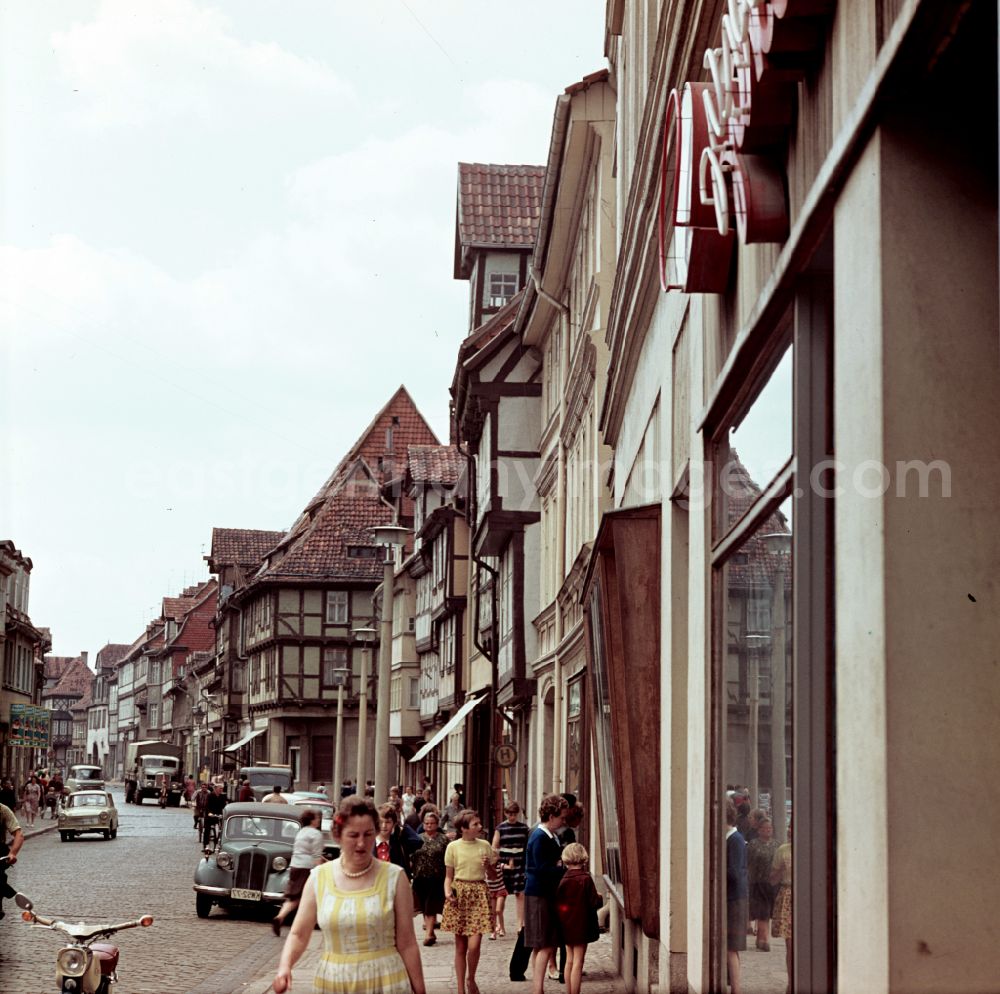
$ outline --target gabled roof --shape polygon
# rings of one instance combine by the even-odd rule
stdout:
[[[377,581],[382,577],[383,570],[381,558],[351,556],[352,547],[370,547],[375,544],[372,527],[392,523],[393,509],[381,498],[377,477],[360,456],[351,466],[349,475],[343,475],[340,481],[311,514],[306,527],[299,531],[282,556],[269,563],[260,571],[255,579],[307,578],[328,580]]]
[[[129,652],[130,645],[108,643],[102,649],[98,651],[96,658],[96,665],[98,670],[113,668]]]
[[[72,712],[77,711],[84,711],[93,705],[92,687],[87,689],[81,699],[72,705],[69,710]]]
[[[752,588],[765,587],[772,581],[777,566],[783,554],[769,551],[762,537],[766,533],[780,533],[791,534],[787,518],[782,511],[777,510],[766,519],[763,527],[754,532],[741,548],[742,555],[733,557],[728,564],[728,582],[730,587],[741,587]],[[727,505],[727,518],[730,526],[736,523],[749,509],[761,494],[761,490],[739,458],[735,450],[731,448],[726,473]],[[785,574],[785,585],[788,589],[791,584],[791,569],[786,569]]]
[[[211,622],[215,614],[218,592],[218,583],[213,579],[204,584],[197,598],[192,598],[189,606],[180,622],[177,633],[164,647],[167,652],[174,647],[182,647],[190,652],[207,651],[215,647],[215,630],[212,626]]]
[[[246,567],[258,566],[266,554],[278,544],[284,536],[285,532],[250,529],[226,528],[213,528],[212,532],[211,553],[208,559],[213,570],[225,565],[238,565]]]
[[[471,248],[496,249],[531,249],[534,243],[540,214],[545,165],[510,165],[459,163],[454,277],[458,279],[469,278]]]
[[[185,589],[179,597],[163,597],[161,618],[179,621],[190,608],[202,598],[207,588],[216,582],[211,579]]]
[[[409,484],[420,484],[439,483],[448,486],[455,486],[466,467],[466,460],[457,446],[414,445],[409,447],[407,477]]]
[[[320,490],[311,500],[264,564],[264,571],[282,558],[286,549],[290,549],[308,528],[328,498],[339,490],[346,479],[355,472],[359,460],[363,461],[369,474],[379,487],[402,474],[409,446],[416,444],[441,444],[419,411],[405,387],[401,385],[366,428],[348,452],[339,462]],[[387,446],[390,429],[392,433],[392,449]]]
[[[46,698],[57,697],[81,697],[90,690],[95,675],[80,658],[73,658],[65,668],[57,684],[43,691],[42,696]]]
[[[74,662],[79,661],[80,657],[69,657],[50,655],[46,655],[43,660],[44,666],[44,678],[47,680],[59,681]]]

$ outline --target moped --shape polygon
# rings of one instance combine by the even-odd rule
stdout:
[[[56,955],[56,991],[78,994],[108,994],[111,985],[118,982],[117,969],[120,951],[116,945],[95,940],[109,937],[117,932],[130,928],[151,926],[153,922],[152,916],[144,915],[139,919],[112,925],[94,926],[83,922],[69,923],[44,917],[34,912],[31,900],[25,894],[17,893],[14,897],[15,902],[22,910],[22,919],[35,927],[44,928],[63,933],[70,940]]]

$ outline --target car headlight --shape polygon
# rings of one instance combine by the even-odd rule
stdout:
[[[84,975],[89,964],[90,950],[73,947],[68,947],[61,950],[57,957],[57,965],[64,976],[77,977]]]
[[[288,867],[288,860],[280,855],[273,860],[272,867],[275,872],[282,872]]]
[[[221,852],[216,855],[216,863],[219,868],[224,869],[230,869],[232,865],[232,858],[229,853]]]
[[[109,813],[106,811],[102,811],[99,816],[100,821],[105,822],[109,821]]]

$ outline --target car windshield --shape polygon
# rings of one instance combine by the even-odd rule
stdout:
[[[142,757],[142,764],[144,768],[170,769],[174,770],[178,769],[179,761],[171,757],[155,756]]]
[[[249,782],[252,787],[272,787],[278,784],[284,790],[290,785],[290,779],[287,774],[276,770],[258,770],[256,771],[245,771],[244,775],[248,778]]]
[[[227,820],[225,828],[225,838],[231,840],[250,840],[293,841],[300,827],[297,820],[279,818],[264,816],[232,816]]]
[[[102,779],[102,771],[98,768],[77,768],[73,774],[74,778],[78,780],[98,780]]]
[[[85,795],[77,794],[69,796],[68,803],[70,807],[105,807],[107,803],[104,795]]]

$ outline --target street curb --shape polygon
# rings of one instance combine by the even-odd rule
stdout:
[[[29,831],[22,826],[22,831],[26,841],[35,836],[48,833],[48,832],[56,830],[58,824],[58,820],[52,820],[50,824],[41,827],[35,826]]]

